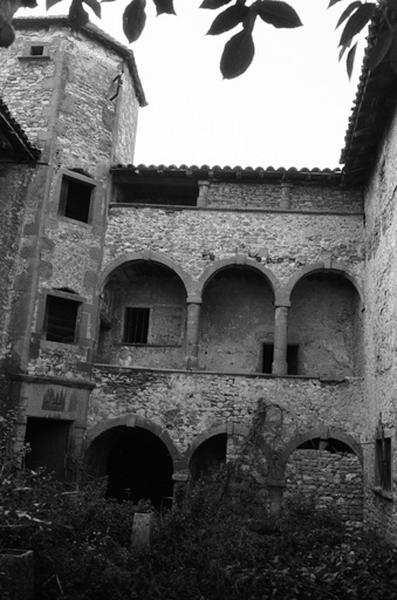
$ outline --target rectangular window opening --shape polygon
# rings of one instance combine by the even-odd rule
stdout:
[[[44,52],[44,46],[42,45],[35,45],[30,47],[30,55],[33,56],[43,56]]]
[[[134,307],[126,307],[125,313],[123,343],[140,344],[147,344],[148,336],[149,320],[150,308]]]
[[[78,310],[80,302],[60,297],[48,295],[47,299],[45,319],[45,334],[48,341],[71,344],[75,343]]]
[[[298,373],[298,345],[293,344],[295,345],[288,345],[287,348],[287,359],[288,371],[288,375],[297,375]]]
[[[288,369],[287,371],[288,375],[298,375],[298,350],[299,346],[294,344],[293,346],[292,344],[287,346],[287,365]],[[262,365],[262,372],[270,374],[272,373],[272,366],[274,358],[274,344],[263,344]]]
[[[391,470],[391,438],[389,437],[385,438],[383,437],[376,440],[375,473],[375,483],[385,491],[389,491],[392,489]]]
[[[64,176],[62,180],[60,208],[60,214],[68,218],[83,222],[88,223],[90,218],[91,198],[93,189],[93,185]]]

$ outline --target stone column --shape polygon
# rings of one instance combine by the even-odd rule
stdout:
[[[207,200],[209,185],[210,185],[209,181],[201,180],[198,183],[199,189],[199,193],[197,201],[197,206],[199,207],[203,207],[207,206]]]
[[[201,298],[187,298],[187,312],[186,335],[186,351],[185,364],[188,369],[198,369],[198,349],[200,320]]]
[[[286,375],[288,371],[287,360],[288,325],[288,315],[290,303],[283,305],[275,306],[274,346],[272,372],[274,375]]]

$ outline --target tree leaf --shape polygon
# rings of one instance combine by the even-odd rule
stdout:
[[[101,18],[101,7],[98,1],[96,0],[83,0],[84,3],[92,9],[95,15],[99,18]]]
[[[46,9],[47,11],[55,5],[61,1],[62,0],[46,0]]]
[[[346,63],[347,72],[349,79],[351,78],[354,62],[357,46],[357,41],[355,44],[350,50],[347,56]]]
[[[71,25],[73,29],[77,29],[86,25],[89,20],[89,15],[84,9],[82,5],[82,0],[72,0],[72,2],[69,11],[69,20]]]
[[[376,3],[367,3],[360,6],[356,12],[350,17],[345,26],[342,33],[339,44],[341,46],[345,45],[357,34],[365,27],[373,15],[377,7]]]
[[[15,33],[13,27],[4,16],[0,14],[0,47],[8,47],[14,42],[15,38]]]
[[[291,6],[285,2],[277,0],[261,0],[260,2],[254,3],[258,14],[265,22],[269,23],[278,28],[293,28],[302,26],[299,16]]]
[[[229,0],[204,0],[200,6],[200,8],[217,9],[229,3],[231,1]]]
[[[393,72],[397,74],[397,44],[396,40],[393,40],[390,50],[389,55],[389,59],[390,65],[393,71]]]
[[[232,37],[226,44],[223,51],[220,63],[220,69],[222,74],[225,79],[232,79],[244,73],[251,63],[254,57],[255,49],[251,32],[244,29]]]
[[[123,16],[123,30],[127,38],[130,43],[136,41],[143,31],[146,19],[145,8],[146,4],[146,0],[133,0],[125,9]]]
[[[377,39],[374,46],[369,50],[368,67],[370,70],[374,70],[383,60],[387,54],[391,46],[393,39],[393,32],[388,28],[380,34]]]
[[[164,13],[169,14],[176,14],[175,11],[173,4],[173,0],[153,0],[156,7],[157,13],[157,15],[164,14]]]
[[[358,0],[357,0],[348,5],[348,6],[342,13],[336,25],[336,28],[338,28],[350,15],[355,9],[362,5],[362,3]]]
[[[225,32],[233,28],[241,22],[243,22],[248,15],[249,11],[248,7],[241,5],[235,5],[228,8],[217,16],[213,22],[207,34],[210,35],[217,35]]]

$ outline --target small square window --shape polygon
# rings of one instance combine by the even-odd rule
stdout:
[[[384,490],[389,492],[392,488],[391,467],[391,437],[383,437],[376,439],[375,454],[375,484]]]
[[[134,344],[147,344],[148,336],[149,320],[150,308],[134,307],[127,307],[125,310],[124,329],[123,342]]]
[[[30,55],[33,56],[43,56],[44,54],[44,46],[42,45],[34,45],[30,47]]]
[[[47,298],[44,329],[45,331],[45,338],[50,341],[71,344],[75,343],[78,310],[80,302],[61,297],[48,295]]]
[[[62,180],[61,189],[60,207],[59,210],[60,214],[68,218],[83,222],[88,223],[90,218],[91,203],[91,199],[94,186],[90,183],[64,176]]]

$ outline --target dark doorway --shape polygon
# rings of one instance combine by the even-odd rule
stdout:
[[[45,467],[50,472],[52,472],[57,479],[62,480],[65,478],[65,470],[68,447],[71,422],[62,420],[28,417],[27,422],[25,438],[25,443],[30,445],[30,450],[26,455],[25,464],[28,469],[36,470],[41,467]]]
[[[88,467],[90,472],[97,475],[107,475],[108,480],[106,496],[120,500],[131,499],[136,502],[142,499],[149,499],[156,508],[161,507],[172,495],[173,489],[172,480],[173,466],[172,459],[167,448],[160,438],[145,429],[137,427],[118,426],[111,429],[98,436],[90,446],[88,456]]]
[[[190,470],[193,481],[208,476],[220,468],[226,461],[227,437],[227,433],[215,435],[204,442],[196,449],[191,458],[190,463]]]

